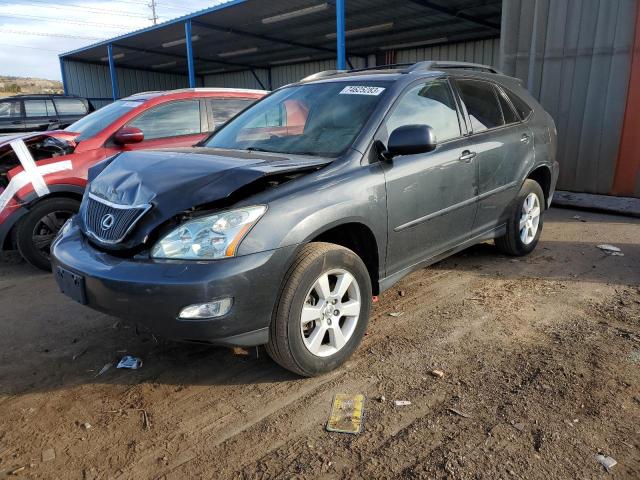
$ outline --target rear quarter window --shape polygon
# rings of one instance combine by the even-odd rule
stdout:
[[[505,88],[505,92],[518,113],[518,114],[522,120],[526,120],[532,112],[532,109],[527,103],[514,93],[509,90]]]

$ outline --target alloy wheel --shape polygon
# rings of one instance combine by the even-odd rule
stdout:
[[[530,244],[535,238],[538,230],[541,212],[539,197],[534,193],[529,193],[525,199],[522,206],[519,227],[520,239],[524,245]]]
[[[301,331],[304,343],[309,352],[320,357],[325,357],[335,354],[346,345],[353,334],[360,315],[361,305],[361,297],[359,285],[353,275],[344,269],[336,269],[323,273],[314,283],[306,297],[301,316]]]

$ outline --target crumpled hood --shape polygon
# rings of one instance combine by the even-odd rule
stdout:
[[[0,147],[7,145],[12,141],[20,138],[25,141],[36,139],[43,139],[47,137],[54,137],[68,142],[75,146],[74,140],[79,136],[79,133],[72,132],[68,132],[64,130],[51,130],[53,131],[39,132],[31,132],[2,135],[0,135]]]
[[[145,214],[128,236],[120,244],[103,246],[114,249],[126,249],[140,245],[155,228],[172,217],[191,208],[226,198],[239,189],[263,177],[278,173],[284,173],[316,168],[328,163],[332,159],[295,156],[281,157],[254,152],[230,151],[202,148],[186,148],[167,150],[126,152],[94,166],[100,171],[97,175],[95,170],[89,172],[90,184],[88,192],[112,203],[133,206],[151,204],[152,208]],[[82,215],[88,202],[84,201],[81,210]]]

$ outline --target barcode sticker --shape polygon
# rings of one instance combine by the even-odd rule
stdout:
[[[368,95],[377,96],[381,94],[385,89],[384,87],[362,86],[346,86],[339,94],[363,95]]]

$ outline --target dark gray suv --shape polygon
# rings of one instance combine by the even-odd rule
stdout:
[[[276,91],[244,111],[195,148],[121,153],[93,167],[79,214],[69,220],[52,246],[53,271],[63,293],[97,310],[135,321],[166,337],[188,341],[248,346],[265,344],[272,359],[300,375],[311,376],[336,368],[354,352],[366,330],[372,298],[409,273],[479,242],[494,239],[499,251],[522,256],[534,250],[542,229],[544,210],[549,206],[557,178],[556,133],[553,120],[519,83],[482,65],[448,62],[424,62],[413,65],[345,72],[325,71]]]

